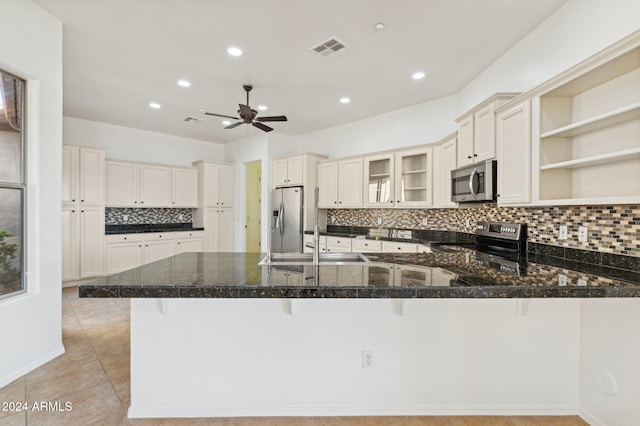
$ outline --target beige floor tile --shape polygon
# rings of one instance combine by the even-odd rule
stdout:
[[[80,323],[85,330],[96,327],[103,327],[115,322],[130,321],[130,317],[120,309],[116,307],[116,310],[107,310],[88,313],[79,313],[76,309],[76,314]]]
[[[110,357],[101,357],[100,361],[109,378],[112,381],[124,377],[130,377],[130,358],[120,355]]]
[[[344,425],[349,426],[400,426],[405,418],[405,416],[359,416],[355,417],[340,417],[336,418]]]
[[[111,380],[111,382],[121,402],[124,406],[129,407],[131,400],[131,395],[130,376],[125,376]]]
[[[129,320],[97,327],[90,328],[85,331],[93,347],[100,357],[114,356],[123,353],[127,356],[130,349],[130,333]]]
[[[114,299],[86,299],[82,298],[71,302],[74,310],[78,318],[90,317],[97,313],[117,311],[122,311],[122,308],[116,303]]]
[[[44,411],[38,412],[29,412],[27,418],[29,426],[36,426],[43,425],[52,426],[85,425],[100,419],[106,418],[112,415],[121,413],[123,409],[122,405],[110,383],[106,382],[105,383],[85,389],[58,399],[57,400],[63,403],[68,402],[72,403],[72,410],[64,412],[48,412]]]
[[[24,376],[18,379],[1,388],[0,389],[0,402],[24,402],[26,398],[26,380]],[[2,424],[3,419],[11,416],[13,417],[20,413],[17,411],[0,411],[0,424]],[[11,420],[15,422],[15,419]]]
[[[65,348],[65,353],[48,362],[40,367],[29,373],[27,377],[31,379],[45,375],[52,374],[56,374],[75,367],[80,364],[97,359],[97,356],[86,335],[75,338],[65,338],[63,343]]]
[[[69,300],[75,299],[79,299],[78,288],[77,286],[73,286],[71,287],[63,287],[62,289],[62,293],[63,297]]]
[[[127,416],[128,407],[123,407],[116,413],[103,418],[99,419],[87,424],[87,426],[128,426],[132,424]]]
[[[89,390],[92,388],[110,382],[100,362],[96,359],[88,362],[76,364],[73,368],[40,376],[36,375],[35,376],[27,375],[26,394],[27,401],[52,401],[67,395],[83,390]]]
[[[26,411],[22,412],[14,413],[10,416],[2,417],[0,414],[0,426],[27,426],[27,415]]]

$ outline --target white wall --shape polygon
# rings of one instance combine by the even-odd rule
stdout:
[[[184,166],[191,166],[193,161],[201,160],[214,162],[223,160],[223,145],[214,143],[114,125],[68,117],[64,117],[64,143],[69,144],[95,146],[105,148],[107,158]]]
[[[297,136],[296,143],[298,152],[314,152],[327,155],[331,158],[348,156],[436,142],[457,129],[454,120],[457,109],[457,100],[455,95],[439,99],[353,122]]]
[[[627,299],[581,300],[580,347],[580,372],[579,387],[580,415],[592,425],[636,426],[640,424],[640,335],[638,331],[640,323],[640,300],[631,298]]]
[[[288,136],[276,133],[256,133],[244,138],[236,140],[225,145],[224,156],[224,161],[236,164],[235,177],[235,187],[237,196],[235,201],[236,251],[243,251],[246,244],[244,222],[246,207],[246,170],[244,164],[255,161],[262,161],[261,176],[262,180],[261,203],[261,223],[268,224],[271,192],[272,160],[295,153],[295,140]],[[267,238],[269,238],[268,228],[263,226],[261,230],[261,251],[267,251]]]
[[[62,136],[62,24],[30,1],[20,0],[1,0],[3,20],[0,31],[0,68],[27,79],[28,97],[27,133],[28,137],[28,186],[27,251],[28,293],[0,302],[0,383],[1,387],[46,362],[64,351],[61,339],[61,212],[60,208],[61,192]]]
[[[357,121],[297,136],[297,151],[310,151],[326,154],[330,157],[340,157],[435,142],[457,130],[455,119],[496,92],[525,92],[587,58],[636,30],[640,29],[640,3],[636,0],[572,0],[552,15],[456,94],[421,104]]]

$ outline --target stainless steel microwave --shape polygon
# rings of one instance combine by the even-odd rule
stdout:
[[[494,160],[489,160],[484,162],[478,163],[451,171],[451,200],[458,203],[469,202],[484,202],[496,200],[497,180],[497,162]]]

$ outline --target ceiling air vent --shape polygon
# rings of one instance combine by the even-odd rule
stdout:
[[[204,120],[195,117],[189,116],[182,121],[187,122],[189,122],[195,124],[199,124]]]
[[[343,55],[353,51],[353,49],[346,45],[346,44],[335,37],[331,38],[311,48],[313,52],[325,59],[332,59],[339,56],[345,56]]]

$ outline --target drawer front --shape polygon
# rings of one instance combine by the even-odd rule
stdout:
[[[326,237],[327,241],[326,242],[327,246],[335,247],[339,247],[351,249],[351,239],[349,238],[335,237],[328,236]]]
[[[171,240],[175,237],[173,232],[164,232],[162,233],[148,233],[144,234],[144,236],[143,240],[146,242],[161,240]]]
[[[313,246],[314,242],[314,237],[313,235],[309,235],[305,234],[304,239],[304,244],[307,245]]]
[[[175,232],[175,238],[183,239],[194,238],[203,238],[204,236],[204,231],[181,231],[179,232]]]
[[[344,252],[348,253],[351,252],[351,247],[337,246],[328,245],[326,251],[329,252]]]
[[[352,248],[354,252],[380,252],[382,248],[381,241],[370,240],[364,239],[354,239],[352,242]]]
[[[142,234],[139,233],[135,234],[124,234],[106,235],[106,241],[108,244],[111,243],[134,242],[138,242],[142,241]]]
[[[385,252],[415,253],[417,252],[417,245],[409,243],[400,243],[383,241],[382,246],[382,251]]]
[[[418,244],[417,247],[417,252],[420,253],[432,253],[432,251],[429,246]]]

